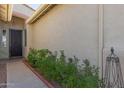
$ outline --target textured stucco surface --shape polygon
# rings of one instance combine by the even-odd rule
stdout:
[[[124,22],[123,24],[124,16],[124,5],[112,4],[114,5],[104,5],[104,40],[103,55],[103,62],[105,65],[106,57],[107,56],[110,54],[110,47],[114,47],[116,55],[119,56],[122,70],[123,76],[124,78]]]
[[[58,50],[65,50],[65,54],[69,57],[71,57],[75,55],[81,59],[85,59],[86,58],[90,60],[92,64],[97,64],[98,60],[98,5],[58,5],[56,6],[44,16],[41,18],[31,26],[32,28],[29,33],[32,33],[32,39],[30,39],[32,43],[29,47],[40,49],[45,48],[47,48],[53,51]]]
[[[32,35],[27,37],[30,42],[27,47],[27,51],[30,47],[39,49],[46,48],[47,48],[54,51],[55,50],[65,50],[65,54],[69,57],[74,55],[78,56],[81,60],[85,58],[86,58],[92,63],[100,66],[100,70],[102,70],[102,63],[103,61],[103,66],[104,68],[106,62],[106,58],[110,53],[110,48],[114,46],[115,52],[118,56],[119,56],[123,74],[124,76],[124,25],[124,21],[123,23],[124,17],[124,5],[113,4],[99,5],[82,5],[84,4],[76,5],[70,5],[66,4],[68,5],[58,5],[56,6],[43,16],[38,19],[39,20],[32,24],[28,24],[28,32]]]

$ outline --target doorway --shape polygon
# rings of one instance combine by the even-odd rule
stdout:
[[[10,29],[9,34],[9,56],[12,57],[22,57],[22,30],[20,30]]]

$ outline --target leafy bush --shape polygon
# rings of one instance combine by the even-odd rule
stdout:
[[[28,59],[30,63],[34,66],[37,59],[37,50],[35,49],[30,49],[30,51],[28,55]]]
[[[95,66],[91,66],[89,61],[87,59],[83,61],[83,65],[78,66],[79,59],[78,58],[74,56],[73,58],[68,58],[68,60],[67,60],[63,50],[60,51],[60,55],[58,58],[57,52],[53,53],[47,49],[35,50],[37,49],[31,49],[28,55],[28,59],[32,66],[35,67],[41,71],[42,73],[48,80],[57,82],[60,86],[65,87],[73,88],[74,87],[82,87],[86,88],[95,87],[99,87],[99,83],[100,81],[98,75],[98,68]]]

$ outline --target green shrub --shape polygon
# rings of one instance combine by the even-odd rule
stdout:
[[[97,85],[99,85],[98,68],[95,66],[91,66],[89,61],[87,59],[83,61],[83,64],[79,69],[78,64],[79,60],[78,58],[74,56],[73,58],[68,58],[68,60],[67,60],[63,50],[60,51],[60,56],[57,55],[57,52],[53,53],[47,49],[43,49],[39,50],[31,49],[30,53],[29,51],[28,59],[31,64],[42,72],[42,73],[48,80],[57,82],[60,86],[65,87],[71,88],[76,87],[82,87],[86,88],[95,87],[100,87]]]
[[[30,49],[30,51],[28,55],[28,59],[30,63],[34,66],[37,59],[37,50],[35,49]]]
[[[95,65],[91,66],[89,61],[87,59],[83,61],[84,63],[83,69],[82,67],[81,70],[82,68],[81,72],[82,70],[81,74],[82,72],[81,76],[82,74],[82,79],[79,79],[83,82],[81,83],[85,83],[81,86],[86,87],[92,87],[90,88],[95,87],[99,87],[99,80],[98,71],[98,67],[93,66]]]

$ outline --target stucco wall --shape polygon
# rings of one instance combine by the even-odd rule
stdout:
[[[7,43],[6,41],[7,46],[5,47],[4,48],[1,42],[0,43],[0,59],[8,58],[9,56],[9,51],[8,53],[9,49],[8,44],[9,44],[8,39],[9,41],[9,32],[10,31],[6,30],[6,35]],[[2,21],[0,21],[0,42],[2,39],[2,31],[6,29],[7,29],[6,23],[5,23]]]
[[[119,56],[123,74],[124,76],[124,21],[123,23],[124,17],[124,5],[57,5],[52,9],[45,15],[33,24],[29,24],[29,31],[30,35],[32,32],[32,36],[31,38],[27,40],[31,40],[29,48],[30,47],[39,49],[46,48],[47,48],[54,51],[55,50],[59,50],[63,49],[68,57],[75,55],[79,57],[80,58],[88,58],[92,64],[94,64],[99,65],[100,69],[100,73],[102,70],[102,66],[104,67],[106,62],[106,58],[110,53],[110,48],[114,46],[115,52],[118,56]]]
[[[0,47],[0,59],[4,59],[9,58],[9,29],[13,29],[22,30],[23,32],[23,56],[24,54],[24,48],[25,50],[24,43],[24,29],[26,28],[25,25],[25,21],[23,19],[16,17],[13,16],[11,22],[7,23],[9,22],[6,23],[2,21],[0,21],[0,39],[2,35],[2,31],[5,30],[6,30],[7,46],[5,47],[4,48],[1,44]]]
[[[27,41],[27,47],[26,45],[24,54],[25,58],[26,58],[29,52],[31,47],[32,47],[32,42],[33,44],[32,39],[32,25],[27,25],[29,24],[26,25],[27,31],[27,39],[26,37]]]
[[[47,48],[53,51],[58,50],[65,50],[65,54],[69,57],[71,57],[75,55],[81,59],[85,59],[86,58],[90,60],[92,64],[99,64],[97,63],[98,61],[98,5],[57,5],[49,12],[44,16],[37,21],[36,23],[32,24],[32,44],[32,48],[42,49],[43,48]]]
[[[103,56],[103,61],[104,59],[103,63],[105,63],[106,56],[110,54],[110,47],[114,47],[115,49],[115,53],[119,56],[122,69],[123,74],[124,76],[124,21],[123,23],[124,17],[124,5],[122,4],[123,5],[119,5],[115,4],[117,5],[104,5],[104,41]]]

